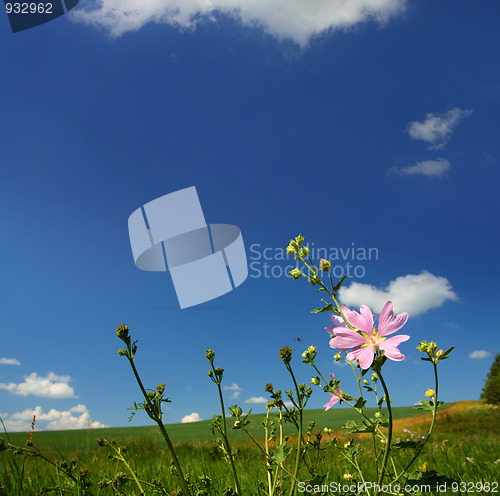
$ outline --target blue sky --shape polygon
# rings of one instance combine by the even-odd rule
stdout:
[[[386,365],[388,384],[396,405],[414,405],[432,385],[432,369],[418,359],[418,340],[436,340],[441,347],[457,346],[450,360],[441,363],[442,400],[478,399],[488,370],[499,347],[499,324],[493,318],[499,301],[498,214],[500,74],[495,48],[500,43],[498,2],[350,0],[342,5],[322,1],[313,12],[298,0],[261,3],[255,0],[231,1],[130,0],[127,13],[119,0],[81,1],[71,14],[33,29],[12,35],[6,14],[0,17],[2,60],[0,139],[1,268],[0,289],[0,412],[9,430],[28,430],[34,412],[40,429],[127,425],[128,407],[141,397],[126,360],[117,355],[116,325],[125,322],[139,343],[137,363],[148,388],[166,381],[170,403],[165,422],[210,418],[219,411],[216,389],[207,376],[206,347],[216,350],[216,363],[225,369],[226,401],[264,412],[267,381],[284,390],[291,388],[277,353],[283,344],[293,347],[298,378],[309,383],[312,372],[298,357],[310,343],[319,347],[318,363],[325,374],[335,372],[347,392],[354,392],[350,369],[335,365],[324,327],[330,325],[328,314],[309,314],[321,301],[305,280],[293,281],[284,275],[290,262],[275,259],[291,237],[301,233],[318,248],[374,248],[372,260],[353,260],[358,276],[348,277],[341,300],[355,309],[365,303],[378,313],[386,299],[411,317],[401,332],[412,336],[399,347],[407,359]],[[250,267],[247,281],[229,294],[195,307],[180,310],[169,274],[138,271],[133,262],[126,220],[135,209],[156,198],[195,185],[208,223],[231,223],[241,228]],[[330,397],[317,389],[309,406],[319,409]],[[147,416],[136,416],[135,425],[147,425]],[[275,275],[265,278],[264,261]],[[344,270],[348,260],[333,261]]]

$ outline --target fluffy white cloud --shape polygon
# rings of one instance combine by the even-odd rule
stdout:
[[[447,159],[441,158],[418,162],[414,165],[400,168],[393,167],[389,169],[389,174],[400,175],[398,176],[421,175],[432,177],[440,177],[452,167],[450,163]]]
[[[354,282],[348,287],[341,288],[339,295],[342,303],[357,310],[363,304],[369,306],[373,312],[379,313],[387,301],[392,301],[395,313],[408,312],[411,317],[439,307],[447,300],[457,301],[458,297],[452,289],[450,282],[444,277],[436,276],[426,271],[419,274],[409,274],[405,276],[401,276],[392,281],[384,288],[380,289],[371,285]]]
[[[223,388],[225,391],[233,391],[232,396],[231,394],[231,399],[237,399],[240,395],[242,389],[236,384],[234,383],[230,386],[228,386],[224,385]]]
[[[48,373],[46,377],[42,377],[34,372],[24,377],[24,382],[17,384],[12,382],[7,384],[0,383],[0,389],[4,389],[14,394],[24,396],[33,395],[38,397],[51,398],[76,398],[73,388],[69,386],[70,376],[59,376],[51,372]]]
[[[262,396],[258,397],[251,397],[245,400],[244,399],[244,403],[258,404],[267,404],[269,400]]]
[[[449,140],[454,129],[463,118],[469,116],[473,111],[472,109],[468,110],[463,110],[456,107],[446,113],[441,115],[430,113],[426,114],[426,119],[422,122],[415,121],[409,123],[407,130],[412,139],[423,140],[430,144],[431,149],[443,149]]]
[[[12,414],[2,414],[7,430],[13,431],[29,431],[34,414],[36,417],[35,430],[58,430],[79,429],[102,428],[107,426],[97,421],[91,421],[89,413],[85,405],[80,404],[65,411],[60,411],[55,409],[51,409],[45,414],[42,407],[38,406],[33,409],[26,409],[21,412],[17,412]],[[81,415],[72,415],[76,413]]]
[[[480,360],[485,359],[491,356],[491,353],[485,350],[475,350],[469,354],[469,358],[476,360]]]
[[[184,423],[197,422],[202,420],[199,414],[195,412],[194,412],[189,415],[184,416],[181,420],[181,423]]]
[[[217,18],[223,15],[239,20],[243,25],[262,28],[265,32],[280,39],[288,38],[304,47],[312,36],[340,28],[348,28],[365,21],[374,20],[383,23],[404,9],[407,0],[343,0],[339,1],[325,0],[306,1],[302,0],[95,0],[75,10],[70,14],[73,19],[102,27],[113,36],[119,36],[127,32],[138,30],[146,24],[151,22],[168,24],[183,29],[194,29],[198,23],[204,21],[217,22]]]
[[[1,358],[0,359],[0,364],[7,365],[21,365],[21,364],[17,359],[13,358],[7,358],[3,357]]]

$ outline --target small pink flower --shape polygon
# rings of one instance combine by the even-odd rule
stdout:
[[[335,325],[325,329],[336,335],[330,342],[331,348],[337,348],[341,351],[353,350],[346,355],[348,361],[358,360],[360,365],[363,370],[369,369],[373,362],[376,350],[380,349],[387,358],[396,361],[402,361],[405,357],[398,349],[399,344],[411,338],[407,335],[394,336],[390,338],[385,337],[403,328],[408,319],[408,313],[404,313],[394,316],[392,302],[388,301],[383,308],[379,320],[379,326],[378,331],[374,324],[375,317],[367,305],[362,305],[359,313],[343,305],[342,312],[351,326],[358,329],[361,333],[347,327],[340,317],[332,314],[332,319]]]
[[[331,397],[330,401],[324,405],[326,411],[333,407],[336,403],[340,401],[342,393],[339,387],[334,390],[337,395],[330,393]],[[333,380],[337,380],[334,374],[330,372],[330,376]]]

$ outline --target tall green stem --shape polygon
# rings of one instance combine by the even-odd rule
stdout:
[[[382,465],[377,484],[379,488],[382,483],[385,473],[389,455],[391,447],[393,427],[393,420],[391,402],[388,389],[381,373],[381,369],[377,370],[377,374],[380,380],[384,390],[386,402],[388,408],[389,424],[388,431],[388,435],[386,441],[386,447],[383,460]]]
[[[225,445],[226,451],[229,458],[230,463],[235,483],[236,489],[237,494],[241,496],[241,491],[238,477],[232,453],[227,435],[226,418],[225,414],[225,410],[222,391],[219,380],[217,383],[221,407],[222,417],[223,441]]]
[[[132,368],[134,375],[149,408],[150,416],[157,424],[170,451],[182,490],[185,496],[191,496],[191,493],[184,477],[184,475],[173,445],[162,421],[161,416],[161,409],[158,413],[156,406],[151,402],[143,385],[130,353],[127,357]]]
[[[437,364],[433,362],[434,369],[435,383],[435,387],[434,406],[432,414],[432,418],[428,433],[425,439],[420,448],[416,450],[415,454],[405,468],[401,473],[394,481],[395,482],[401,478],[407,471],[421,453],[431,434],[432,433],[437,415],[438,403],[438,379]]]

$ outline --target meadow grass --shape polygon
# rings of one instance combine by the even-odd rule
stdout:
[[[129,475],[123,463],[108,459],[109,447],[97,447],[96,439],[100,436],[125,444],[131,465],[141,480],[160,479],[169,492],[176,492],[180,484],[171,473],[168,450],[153,427],[130,427],[83,431],[35,432],[33,441],[47,456],[58,460],[74,458],[78,467],[89,469],[88,478],[93,482],[92,489],[94,495],[138,495],[139,491],[131,481],[115,492],[112,487],[98,489],[97,481],[113,478],[119,471]],[[440,410],[435,431],[414,468],[433,468],[443,475],[465,482],[500,481],[500,409],[475,402],[461,402]],[[212,481],[211,494],[222,494],[223,488],[233,485],[228,463],[224,461],[214,444],[208,420],[196,423],[169,425],[168,429],[176,445],[176,450],[185,470],[193,480],[201,476],[208,476]],[[70,483],[57,469],[39,458],[28,458],[5,451],[0,454],[0,480],[4,487],[4,494],[26,496],[41,494],[42,488],[54,488],[53,494],[81,494],[75,484]],[[259,481],[264,481],[266,474],[264,458],[241,431],[231,431],[231,438],[241,479],[242,491],[245,495],[265,495]],[[394,409],[395,423],[395,437],[404,440],[408,437],[425,434],[431,417],[409,407]],[[338,429],[348,420],[355,418],[355,411],[344,409],[326,412],[319,410],[305,411],[305,423],[316,420],[316,429],[329,428]],[[324,459],[320,463],[326,482],[345,481],[344,476],[352,471],[337,451],[324,445]],[[335,434],[341,444],[353,439],[363,447],[363,459],[372,460],[372,440],[365,435],[344,435],[338,430]],[[413,454],[402,449],[396,456],[398,468],[402,468]],[[29,436],[23,433],[11,433],[10,443],[22,445]],[[261,421],[264,415],[254,415],[251,427],[255,432],[262,432]],[[303,468],[298,479],[305,480],[311,476]],[[375,474],[366,466],[367,477],[375,481]]]

